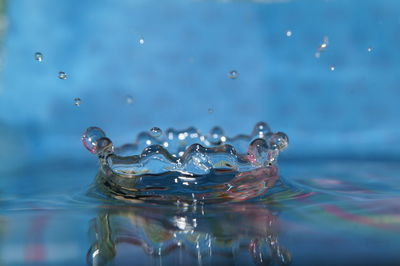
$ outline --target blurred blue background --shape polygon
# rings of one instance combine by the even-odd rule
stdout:
[[[374,1],[323,0],[292,1],[165,1],[13,0],[2,2],[5,6],[1,31],[3,36],[0,97],[0,127],[2,168],[17,168],[26,163],[55,159],[86,160],[91,156],[81,145],[80,136],[88,126],[100,126],[117,145],[134,140],[137,133],[155,126],[165,129],[169,127],[182,128],[194,126],[205,132],[215,125],[221,125],[229,135],[250,132],[254,124],[261,120],[268,122],[274,131],[285,131],[290,137],[290,147],[282,156],[287,159],[316,158],[357,158],[386,159],[397,158],[400,154],[399,92],[400,56],[397,45],[400,41],[400,2],[395,0]],[[328,46],[318,59],[315,55],[325,36],[329,38]],[[44,59],[41,63],[34,60],[34,52],[42,52]],[[239,72],[238,79],[229,79],[228,74],[232,69]],[[58,71],[66,71],[68,80],[59,80]],[[82,100],[78,108],[73,104],[76,96]],[[133,96],[133,104],[126,104],[127,95]]]

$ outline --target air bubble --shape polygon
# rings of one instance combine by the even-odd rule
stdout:
[[[92,153],[95,154],[98,152],[98,147],[97,149],[98,143],[96,142],[100,139],[105,137],[105,134],[103,130],[97,127],[89,127],[83,134],[81,138],[82,142],[86,148],[87,149]]]
[[[233,70],[229,72],[228,75],[230,79],[236,79],[239,75],[239,73],[235,70]]]
[[[154,127],[150,129],[151,136],[156,137],[156,138],[161,136],[162,135],[162,131],[161,129],[157,127]]]
[[[61,71],[60,71],[58,75],[59,79],[66,80],[67,78],[67,74],[65,72]]]
[[[43,57],[42,53],[38,52],[36,52],[34,56],[35,60],[39,62],[42,62],[43,61]]]

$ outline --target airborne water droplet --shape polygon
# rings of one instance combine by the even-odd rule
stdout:
[[[81,99],[79,98],[74,98],[74,102],[75,106],[78,106],[78,108],[81,104]]]
[[[66,80],[67,78],[67,74],[65,73],[66,72],[60,71],[58,75],[59,79],[61,79]]]
[[[42,53],[38,52],[36,52],[34,56],[35,60],[39,62],[42,62],[43,61],[43,57]]]
[[[139,44],[142,44],[143,45],[145,41],[143,37],[142,36],[139,40]]]
[[[150,129],[150,132],[152,136],[157,138],[158,137],[162,135],[162,131],[161,129],[157,127],[154,127]]]
[[[236,79],[239,75],[239,73],[235,70],[233,70],[229,72],[228,75],[230,79]]]
[[[287,135],[285,133],[281,132],[277,132],[277,133],[272,134],[270,138],[267,140],[268,144],[268,148],[269,147],[272,149],[277,149],[281,150],[286,149],[289,143],[289,139]]]
[[[331,66],[330,69],[332,71],[336,70],[335,69],[335,66]]]
[[[86,129],[82,136],[81,140],[85,147],[92,153],[96,154],[98,151],[97,145],[97,141],[106,136],[103,130],[97,127],[88,127],[90,128]]]
[[[286,33],[287,38],[288,37],[291,37],[292,35],[292,31],[288,30]]]
[[[372,50],[372,48],[370,47],[366,50],[369,52],[373,51]]]
[[[208,113],[210,113],[210,114],[214,112],[213,108],[208,108]]]
[[[127,95],[126,98],[126,103],[128,104],[132,104],[133,102],[133,97],[129,95]]]

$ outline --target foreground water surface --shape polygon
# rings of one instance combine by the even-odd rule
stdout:
[[[400,169],[398,162],[388,161],[282,161],[279,165],[281,188],[255,201],[218,204],[205,204],[201,203],[165,205],[146,203],[120,204],[88,194],[97,169],[92,163],[57,163],[27,167],[17,172],[2,174],[1,185],[0,248],[0,263],[10,265],[105,265],[228,265],[258,265],[351,264],[368,265],[400,263],[400,256],[398,252],[398,240],[400,236],[400,197],[397,173]]]

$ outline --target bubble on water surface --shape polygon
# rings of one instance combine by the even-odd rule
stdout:
[[[233,70],[229,72],[228,75],[230,79],[236,79],[239,75],[239,73],[235,70]]]
[[[96,142],[102,138],[103,138],[106,136],[103,130],[97,127],[89,127],[83,134],[81,139],[84,145],[90,152],[96,154],[98,151],[98,147],[97,149],[98,143]]]
[[[79,98],[74,98],[74,105],[79,107],[81,104],[81,99]]]
[[[126,103],[128,104],[132,104],[133,102],[133,97],[131,95],[127,95],[125,99]]]
[[[43,61],[43,57],[42,53],[38,52],[36,52],[34,56],[35,60],[39,62],[42,62]]]
[[[65,72],[61,71],[60,71],[58,75],[59,79],[66,80],[67,78],[67,74]]]
[[[153,137],[160,137],[162,135],[162,131],[161,129],[157,127],[154,127],[150,129],[150,132]]]

